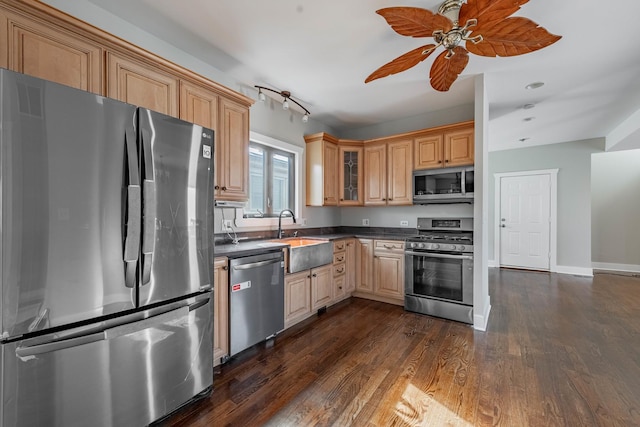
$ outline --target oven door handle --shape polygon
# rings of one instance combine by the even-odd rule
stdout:
[[[469,260],[473,260],[473,255],[457,255],[445,254],[429,252],[421,252],[405,251],[405,255],[419,256],[448,259]]]

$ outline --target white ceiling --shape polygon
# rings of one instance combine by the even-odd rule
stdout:
[[[88,0],[212,65],[248,86],[258,84],[289,91],[311,111],[312,117],[338,130],[369,125],[473,103],[475,76],[484,72],[490,109],[489,146],[491,150],[606,137],[640,109],[640,38],[636,36],[640,5],[639,0],[619,0],[610,3],[599,0],[533,0],[523,5],[517,15],[526,16],[563,39],[538,52],[512,58],[488,58],[470,55],[469,65],[448,93],[440,93],[430,87],[428,74],[435,55],[408,71],[364,84],[365,78],[378,67],[408,51],[431,41],[400,36],[374,11],[384,7],[411,6],[437,10],[441,0],[276,0]],[[527,91],[524,86],[536,81],[546,82],[544,87]],[[532,109],[523,111],[522,106],[529,103],[537,105]]]

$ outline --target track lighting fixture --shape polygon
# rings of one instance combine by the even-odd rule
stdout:
[[[291,93],[288,91],[279,91],[262,86],[257,85],[253,86],[258,89],[258,99],[263,103],[266,99],[265,93],[262,91],[269,91],[277,94],[283,97],[283,101],[282,106],[284,110],[288,110],[290,105],[289,106],[289,101],[294,103],[301,108],[304,112],[302,119],[303,123],[307,123],[309,119],[310,113],[307,109],[298,102],[295,99],[291,98]]]

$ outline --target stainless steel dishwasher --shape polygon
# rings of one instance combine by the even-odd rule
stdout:
[[[282,250],[246,257],[230,259],[230,355],[233,356],[241,351],[274,335],[284,329],[284,258]]]

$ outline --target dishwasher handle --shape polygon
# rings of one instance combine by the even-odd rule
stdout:
[[[233,266],[232,269],[238,271],[247,270],[273,264],[280,263],[283,261],[280,259],[274,259],[272,260],[259,261],[235,266]]]

